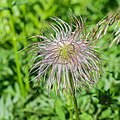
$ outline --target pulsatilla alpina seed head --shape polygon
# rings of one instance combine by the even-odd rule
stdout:
[[[32,36],[34,37],[38,37],[42,40],[39,42],[35,43],[34,42],[32,52],[33,50],[36,55],[35,59],[34,57],[35,63],[31,69],[30,72],[31,73],[37,72],[37,76],[34,78],[39,81],[40,81],[42,76],[46,82],[47,80],[47,84],[50,88],[53,86],[57,87],[57,91],[61,88],[68,88],[69,86],[70,91],[73,92],[73,90],[79,89],[81,87],[87,87],[92,85],[96,83],[99,77],[100,73],[100,65],[101,63],[99,58],[95,49],[95,44],[97,40],[98,39],[105,34],[108,28],[108,23],[110,23],[110,20],[114,20],[114,16],[106,20],[107,22],[105,23],[107,27],[107,28],[100,26],[105,26],[101,23],[99,23],[99,27],[97,24],[97,27],[93,28],[93,30],[87,33],[84,31],[86,31],[86,27],[84,26],[84,22],[81,17],[80,21],[74,16],[73,15],[75,24],[74,25],[72,24],[70,25],[64,21],[58,18],[53,18],[51,19],[55,22],[54,26],[53,24],[49,24],[53,31],[53,33],[49,33],[49,36]]]

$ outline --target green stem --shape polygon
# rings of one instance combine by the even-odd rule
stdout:
[[[73,109],[71,96],[70,94],[66,94],[67,101],[67,105],[70,116],[70,120],[73,120],[73,116],[72,107]]]
[[[31,90],[30,89],[29,74],[28,66],[26,66],[25,73],[25,79],[24,77],[25,81],[25,86],[27,91]],[[26,30],[25,26],[26,27],[24,23],[24,28],[23,28],[25,39],[24,37],[24,42],[23,43],[25,48],[27,45],[27,41],[26,37],[27,35]]]
[[[25,86],[27,91],[31,90],[30,89],[29,75],[28,65],[27,67],[26,65],[25,74]],[[28,46],[27,45],[27,38],[26,40],[27,33],[26,26],[24,22],[23,31],[25,37],[24,42],[24,47]],[[26,10],[26,5],[24,5],[22,6],[23,14],[24,18],[26,18],[26,13],[27,15]]]
[[[78,109],[77,100],[75,95],[75,91],[72,79],[69,79],[70,81],[69,85],[70,83],[70,92],[72,95],[72,97],[71,97],[74,103],[75,115],[76,119],[74,120],[79,120],[79,116]],[[71,75],[70,78],[72,78]]]
[[[77,104],[77,100],[74,94],[73,93],[72,97],[74,104],[75,112],[76,120],[79,120],[79,117]]]
[[[25,96],[24,84],[23,84],[21,75],[20,66],[19,59],[17,51],[16,40],[16,38],[13,38],[13,43],[15,55],[15,59],[17,71],[18,78],[18,82],[20,86],[21,92],[22,95]]]
[[[14,26],[14,21],[12,13],[13,14],[11,11],[12,11],[12,7],[10,6],[11,9],[10,14],[10,26],[12,34],[13,40],[12,41],[14,49],[15,59],[16,66],[17,70],[18,82],[20,86],[21,92],[21,93],[24,97],[26,93],[25,92],[24,83],[23,85],[22,77],[20,69],[19,57],[17,51],[18,53],[17,49],[16,42],[17,44],[16,39],[17,41],[16,34]]]

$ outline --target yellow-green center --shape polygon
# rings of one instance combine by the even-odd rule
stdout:
[[[65,44],[61,46],[60,51],[60,55],[62,59],[70,60],[68,59],[70,59],[70,55],[73,54],[74,50],[73,49],[73,45],[69,44],[70,45],[67,44]]]

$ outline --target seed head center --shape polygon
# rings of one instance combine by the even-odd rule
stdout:
[[[72,44],[65,43],[63,44],[64,43],[60,44],[60,49],[59,50],[61,58],[64,59],[69,60],[71,55],[74,53],[74,49]]]

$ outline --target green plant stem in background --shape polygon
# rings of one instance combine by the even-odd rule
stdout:
[[[29,91],[30,87],[29,77],[29,73],[28,66],[26,66],[25,73],[25,86],[27,91]],[[25,37],[23,38],[25,38],[23,43],[25,48],[27,45],[27,38],[26,40],[27,33],[26,26],[24,22],[23,28],[23,32]],[[26,6],[24,4],[22,7],[24,18],[27,18],[25,17],[27,13],[26,12]]]
[[[30,87],[29,77],[29,73],[28,66],[26,66],[25,73],[25,86],[27,91],[29,91]],[[27,45],[27,41],[25,37],[24,42],[24,47],[28,46]],[[28,35],[27,34],[26,32],[25,25],[24,26],[24,36]]]
[[[21,94],[24,96],[25,96],[25,92],[24,85],[22,81],[22,79],[20,69],[19,59],[17,51],[16,40],[15,36],[13,39],[13,43],[15,55],[15,61],[17,69],[18,81],[19,84],[21,89],[19,90],[21,90]]]
[[[21,90],[20,88],[21,92],[21,93],[24,97],[26,93],[22,79],[20,68],[19,57],[17,51],[18,53],[17,49],[16,40],[16,35],[14,27],[14,19],[13,18],[11,10],[10,12],[10,25],[11,31],[13,34],[12,33],[13,40],[12,41],[14,49],[15,59],[16,66],[17,70],[18,82],[20,86]],[[12,11],[12,8],[11,9]]]

